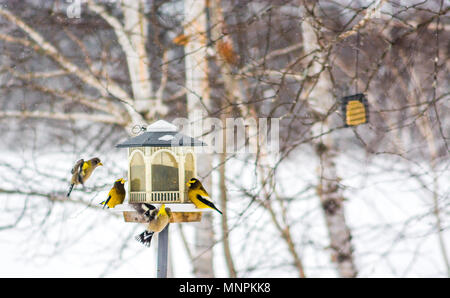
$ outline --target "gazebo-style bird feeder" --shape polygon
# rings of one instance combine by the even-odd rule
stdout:
[[[148,126],[144,132],[117,145],[118,148],[128,148],[128,203],[147,203],[154,205],[158,208],[162,203],[171,209],[172,213],[169,223],[180,222],[192,222],[201,221],[202,212],[212,211],[212,209],[198,209],[188,199],[186,183],[192,178],[196,176],[196,158],[194,150],[195,146],[206,146],[203,142],[178,132],[176,126],[162,119]],[[168,239],[169,224],[158,234],[158,262],[157,277],[167,277]],[[125,204],[115,206],[112,211],[123,212],[125,222],[132,222],[147,223],[130,204]]]
[[[164,204],[172,210],[171,222],[182,222],[201,221],[202,210],[197,208],[188,200],[186,183],[192,178],[196,176],[196,159],[194,147],[206,145],[201,141],[182,134],[178,131],[176,126],[162,119],[148,126],[144,132],[137,136],[117,145],[118,148],[128,148],[128,203],[147,203],[155,205]],[[126,204],[115,207],[116,211],[123,211],[126,222],[141,222],[133,208]]]

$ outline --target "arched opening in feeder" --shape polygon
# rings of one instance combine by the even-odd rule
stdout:
[[[185,163],[184,167],[185,171],[185,179],[184,183],[186,184],[190,179],[194,177],[195,173],[194,174],[195,169],[195,165],[193,155],[192,153],[187,153],[185,159]]]
[[[137,151],[133,156],[130,163],[130,191],[133,192],[144,192],[144,194],[146,190],[145,183],[145,165],[143,157],[141,153]]]
[[[175,158],[172,154],[167,151],[158,151],[155,155],[152,161],[152,191],[179,191],[179,177],[178,164]]]

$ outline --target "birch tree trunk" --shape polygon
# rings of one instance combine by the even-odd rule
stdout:
[[[148,54],[146,50],[146,46],[148,33],[148,21],[144,14],[145,4],[145,0],[138,0],[134,1],[122,1],[121,6],[123,13],[123,25],[118,19],[107,12],[105,7],[93,1],[88,2],[89,9],[97,13],[113,28],[119,42],[125,54],[130,78],[134,101],[133,106],[136,111],[144,115],[146,119],[151,119],[158,115],[163,117],[167,112],[167,107],[163,104],[162,99],[154,96],[150,73]]]
[[[216,62],[220,70],[220,75],[224,81],[224,93],[227,100],[234,102],[236,98],[240,97],[239,92],[239,86],[235,84],[231,77],[231,67],[224,61],[220,61],[220,57],[218,49],[218,45],[217,41],[222,37],[222,28],[224,25],[223,15],[221,7],[221,0],[210,0],[209,4],[210,14],[210,39],[215,42],[214,50],[215,54]],[[221,217],[222,236],[222,240],[225,263],[228,269],[229,277],[236,278],[237,274],[234,262],[229,239],[228,214],[227,210],[228,192],[226,184],[226,164],[227,160],[226,147],[226,136],[229,134],[224,126],[222,137],[223,151],[218,155],[220,165],[219,170],[220,205],[223,213]],[[227,117],[231,117],[231,105],[230,107],[225,99],[221,104],[222,112],[220,116],[222,123],[225,124]]]
[[[208,80],[207,41],[206,30],[207,32],[206,1],[202,0],[184,0],[185,21],[184,34],[189,37],[189,41],[185,47],[186,88],[187,90],[187,107],[188,117],[191,124],[195,125],[200,122],[202,117],[208,110],[210,106],[210,90]],[[213,264],[213,257],[214,235],[212,220],[212,214],[209,212],[203,212],[202,221],[197,226],[195,240],[195,251],[193,263],[194,271],[198,277],[214,277]],[[199,154],[197,159],[202,161],[198,163],[198,175],[202,178],[202,182],[211,195],[211,176],[206,174],[210,172],[212,164],[212,156],[207,154]],[[194,134],[202,132],[197,130]],[[196,138],[200,135],[194,135]]]
[[[131,96],[115,82],[107,78],[93,74],[92,69],[87,70],[76,65],[55,46],[49,42],[37,31],[23,20],[13,14],[8,10],[0,6],[0,16],[14,24],[24,32],[29,39],[21,38],[16,38],[10,35],[0,34],[0,40],[12,43],[18,43],[41,53],[56,62],[65,73],[69,73],[75,76],[88,85],[98,90],[103,98],[107,98],[112,96],[119,99],[122,106],[126,111],[128,117],[122,114],[117,116],[114,108],[108,108],[109,105],[103,102],[98,106],[103,106],[102,110],[109,109],[109,112],[118,118],[120,123],[126,122],[125,126],[130,129],[135,124],[145,122],[142,116],[143,110],[138,111],[137,107],[135,106],[137,98],[151,99],[151,86],[147,60],[145,51],[146,33],[146,23],[143,17],[141,18],[142,24],[138,27],[140,31],[140,36],[137,41],[130,42],[130,37],[121,22],[115,17],[108,13],[103,5],[98,5],[93,1],[89,1],[88,4],[89,9],[100,15],[114,30],[127,59],[130,77],[133,86],[141,86],[138,88],[133,88],[133,96]],[[124,12],[125,23],[129,23],[134,16]],[[159,110],[162,115],[165,110],[161,101],[160,105],[153,103],[153,107],[160,106]],[[32,116],[45,117],[45,113],[38,113]],[[145,112],[154,112],[156,109],[147,108]],[[93,100],[89,105],[96,104]],[[140,56],[140,60],[135,58]],[[75,119],[78,115],[73,115]],[[139,62],[130,62],[135,60]],[[134,49],[139,49],[138,52]],[[93,65],[88,65],[89,68]]]
[[[140,0],[134,1],[125,1],[121,3],[124,17],[124,32],[126,33],[132,49],[126,57],[131,80],[133,93],[135,98],[135,106],[138,112],[143,112],[150,109],[150,99],[152,96],[152,86],[150,78],[149,65],[149,61],[145,47],[147,39],[148,23],[143,13],[144,7],[144,1]]]
[[[358,274],[354,261],[350,230],[347,225],[344,210],[344,197],[338,182],[339,182],[335,160],[336,156],[335,147],[333,141],[333,137],[330,133],[326,133],[315,141],[316,153],[320,161],[318,188],[317,189],[326,223],[330,240],[331,258],[337,265],[339,276],[344,277],[354,277]],[[334,102],[333,96],[331,92],[332,86],[330,79],[325,67],[325,53],[321,49],[317,36],[313,26],[314,20],[306,16],[302,23],[303,41],[305,53],[310,53],[317,51],[316,56],[312,59],[317,59],[312,64],[308,72],[309,77],[318,76],[316,82],[311,88],[308,99],[312,106],[316,106],[315,110],[323,115],[333,106]],[[328,117],[323,120],[317,123],[313,129],[314,135],[320,135],[324,132],[329,131]]]

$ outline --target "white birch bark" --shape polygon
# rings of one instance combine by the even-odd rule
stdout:
[[[344,277],[354,277],[358,274],[354,262],[350,231],[346,223],[343,203],[344,199],[342,191],[338,184],[339,179],[335,162],[336,154],[332,134],[325,134],[316,141],[317,154],[320,160],[319,179],[318,193],[321,203],[327,227],[330,240],[331,258],[337,265],[339,276]],[[316,60],[311,66],[308,73],[309,76],[318,75],[317,83],[311,87],[308,100],[318,113],[324,114],[331,108],[334,103],[334,99],[331,92],[332,88],[331,82],[327,71],[323,71],[323,65],[325,65],[323,54],[320,50],[316,33],[311,24],[313,21],[306,17],[302,23],[303,41],[305,53],[310,53],[317,50]],[[329,125],[327,119],[317,123],[313,129],[314,135],[318,135],[329,130]]]
[[[185,0],[184,5],[185,19],[184,34],[189,36],[189,41],[185,47],[186,88],[187,90],[187,110],[189,119],[192,125],[201,119],[195,119],[207,114],[210,104],[210,93],[208,81],[207,45],[206,28],[207,30],[206,7],[206,1],[202,0]],[[212,214],[209,212],[205,212],[201,222],[197,224],[195,240],[195,251],[193,263],[194,271],[198,277],[214,277],[213,264],[213,257],[214,235],[212,223]],[[198,173],[201,177],[210,171],[212,164],[212,156],[205,154],[198,155]],[[210,176],[202,181],[206,189],[211,193],[211,181]]]
[[[21,29],[31,40],[18,38],[3,34],[0,35],[0,39],[9,42],[18,43],[31,48],[36,51],[42,50],[43,54],[54,60],[64,71],[76,76],[85,83],[97,89],[102,96],[108,97],[110,94],[119,99],[123,107],[128,113],[130,119],[129,128],[132,123],[138,123],[142,122],[142,116],[134,109],[134,100],[121,87],[113,82],[98,78],[91,74],[90,72],[78,67],[63,55],[54,45],[49,42],[39,33],[21,19],[13,14],[9,10],[2,8],[0,5],[0,15]]]
[[[222,152],[218,155],[220,166],[218,170],[219,174],[220,205],[223,213],[221,217],[222,235],[222,240],[225,263],[227,267],[230,278],[237,278],[237,272],[234,264],[232,252],[229,239],[228,213],[227,206],[228,196],[226,182],[226,168],[227,156],[225,148],[226,148],[226,140],[227,132],[225,127],[222,134],[224,147]],[[209,2],[210,6],[211,39],[215,41],[219,39],[221,34],[221,26],[218,24],[224,24],[221,6],[221,0],[213,0]],[[217,43],[214,48],[216,60],[220,69],[220,74],[222,78],[224,78],[225,95],[229,100],[234,101],[231,95],[234,92],[239,93],[239,86],[237,86],[231,78],[229,73],[231,72],[226,63],[217,61],[218,56]],[[231,117],[231,108],[224,100],[222,103],[221,122],[225,123],[227,117]]]
[[[144,13],[145,4],[143,0],[138,0],[134,1],[122,1],[121,5],[123,12],[123,24],[115,17],[107,13],[104,7],[95,3],[94,1],[89,1],[88,5],[90,9],[98,14],[113,28],[126,57],[134,100],[134,106],[137,111],[141,113],[147,114],[147,118],[153,118],[156,114],[163,115],[167,114],[167,108],[163,103],[161,98],[155,98],[151,81],[148,55],[145,47],[148,35],[148,23]]]
[[[145,46],[147,39],[148,24],[144,14],[144,1],[122,1],[124,25],[114,16],[108,13],[102,5],[97,4],[93,1],[88,1],[88,8],[102,17],[113,29],[116,34],[119,43],[126,56],[133,96],[131,96],[117,84],[105,78],[95,76],[90,72],[79,67],[66,58],[54,45],[49,42],[29,25],[6,9],[0,7],[0,15],[14,24],[25,32],[30,39],[16,38],[2,33],[0,39],[13,43],[19,43],[36,50],[40,50],[47,56],[51,58],[61,67],[64,72],[75,75],[85,83],[97,89],[103,97],[114,96],[127,112],[130,120],[126,125],[129,129],[135,124],[140,124],[144,122],[144,116],[148,119],[154,118],[156,115],[163,116],[167,113],[167,108],[162,101],[162,96],[155,98],[152,88],[148,57]]]

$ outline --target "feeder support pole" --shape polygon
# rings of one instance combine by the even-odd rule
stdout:
[[[159,233],[158,238],[158,249],[157,270],[157,278],[167,278],[168,258],[168,240],[169,228],[169,224],[167,224],[167,226]]]

